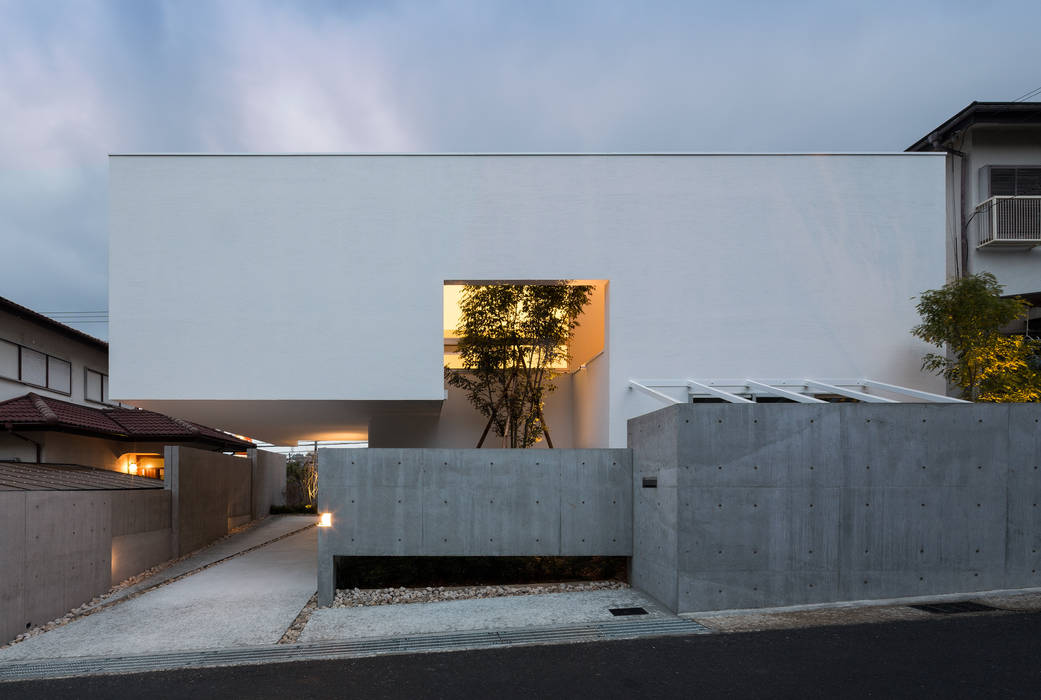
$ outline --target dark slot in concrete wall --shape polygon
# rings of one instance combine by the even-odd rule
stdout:
[[[629,556],[632,546],[631,455],[627,449],[481,450],[467,449],[319,449],[319,511],[332,513],[332,527],[319,529],[319,602],[325,606],[333,599],[333,556]]]

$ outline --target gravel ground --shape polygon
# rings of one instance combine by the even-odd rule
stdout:
[[[410,588],[352,589],[338,589],[332,607],[354,607],[436,602],[473,599],[603,590],[621,590],[630,588],[628,584],[618,581],[594,581],[544,584],[443,587]]]

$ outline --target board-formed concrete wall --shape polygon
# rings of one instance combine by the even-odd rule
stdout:
[[[441,556],[630,555],[632,547],[631,456],[627,449],[482,450],[468,449],[319,449],[319,511],[332,513],[332,527],[319,529],[319,604],[328,606],[334,593],[333,556]]]
[[[751,608],[1041,586],[1041,405],[832,404],[826,405],[754,404],[676,405],[629,421],[629,441],[633,450],[634,518],[633,583],[679,612]],[[643,488],[643,478],[657,479],[657,488]]]
[[[112,584],[170,558],[170,492],[158,489],[153,491],[0,491],[0,618],[0,643],[5,643],[30,627],[46,623],[109,589]]]
[[[260,449],[253,449],[249,451],[252,464],[252,511],[254,519],[262,518],[268,515],[273,505],[284,505],[285,501],[286,475],[286,459],[285,455]]]
[[[250,520],[253,506],[252,489],[252,460],[180,446],[166,446],[164,458],[167,489],[172,490],[174,507],[172,512],[173,556],[179,556],[198,548],[226,534],[232,529]]]

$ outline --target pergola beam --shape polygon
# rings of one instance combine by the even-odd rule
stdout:
[[[825,401],[784,389],[748,379],[744,382],[746,382],[750,389],[757,389],[759,393],[764,393],[777,396],[801,403],[827,403]]]
[[[808,388],[812,388],[869,403],[900,403],[894,400],[875,395],[869,394],[863,392],[818,381],[807,379],[803,380]]]
[[[753,401],[729,392],[724,391],[708,384],[704,383],[689,378],[685,380],[688,388],[692,393],[705,393],[725,400],[732,403],[755,403]]]
[[[889,384],[867,379],[861,379],[860,382],[866,387],[905,395],[931,402],[944,403],[972,403],[960,399]]]
[[[682,404],[683,402],[675,399],[661,392],[657,391],[634,380],[629,380],[630,387],[642,392],[652,397],[670,404]]]

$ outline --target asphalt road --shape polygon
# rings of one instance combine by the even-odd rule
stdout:
[[[653,697],[858,698],[1041,698],[1041,614],[996,614],[990,613],[912,622],[550,646],[394,656],[338,661],[310,662],[0,684],[1,698],[92,698],[127,697],[170,698],[446,698],[646,698]]]

